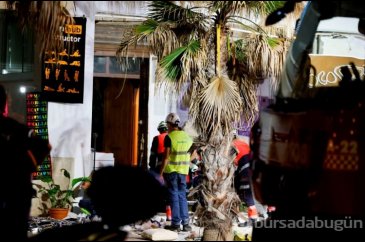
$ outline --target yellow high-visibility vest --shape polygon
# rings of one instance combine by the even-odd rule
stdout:
[[[164,173],[169,173],[176,172],[180,174],[187,175],[189,171],[190,161],[190,155],[188,152],[193,142],[189,135],[185,132],[176,130],[168,134],[171,140],[171,150],[168,163],[166,167],[165,168]]]

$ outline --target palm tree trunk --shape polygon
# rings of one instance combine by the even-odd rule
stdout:
[[[220,75],[221,65],[220,67],[221,61],[221,30],[221,26],[222,25],[218,24],[216,26],[216,49],[217,47],[216,56],[216,75]]]
[[[203,227],[208,231],[215,230],[214,235],[209,234],[204,240],[224,240],[222,241],[232,240],[232,222],[239,209],[240,200],[233,188],[233,178],[235,169],[233,163],[233,159],[227,155],[227,141],[218,146],[207,145],[203,153],[203,158],[204,164],[203,171],[204,177],[201,185],[196,188],[200,193],[201,203],[197,210],[198,221],[199,225]]]

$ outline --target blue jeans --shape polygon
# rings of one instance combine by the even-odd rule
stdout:
[[[172,173],[166,173],[164,174],[166,185],[168,189],[169,195],[169,203],[171,207],[172,213],[172,225],[178,225],[182,224],[185,225],[189,224],[189,220],[188,205],[186,195],[186,175],[181,174],[174,172]]]

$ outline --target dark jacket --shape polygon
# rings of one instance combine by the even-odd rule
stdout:
[[[1,219],[0,226],[0,233],[5,238],[9,236],[15,240],[19,239],[23,240],[27,237],[28,221],[32,197],[34,194],[32,187],[31,174],[35,171],[37,166],[43,161],[50,150],[50,146],[48,145],[48,141],[32,135],[32,131],[25,126],[10,118],[0,115],[0,143],[1,165],[0,188],[0,215]]]

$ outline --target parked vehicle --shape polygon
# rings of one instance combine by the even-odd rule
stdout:
[[[363,225],[365,216],[365,195],[362,188],[365,183],[365,160],[364,125],[365,117],[363,108],[365,87],[365,80],[362,72],[351,63],[343,63],[340,69],[341,82],[337,85],[329,87],[318,87],[312,77],[316,77],[316,68],[312,65],[310,57],[318,25],[321,21],[335,17],[357,18],[358,31],[364,35],[365,3],[352,1],[312,1],[307,4],[297,25],[297,32],[287,57],[275,103],[260,113],[260,119],[252,131],[252,142],[255,160],[253,168],[253,181],[256,197],[261,203],[275,205],[277,209],[273,219],[298,221],[302,219],[333,220],[347,218],[359,219]],[[316,226],[311,230],[306,228],[288,230],[285,226],[280,230],[266,228],[254,230],[253,240],[280,238],[312,238],[320,233],[328,238],[346,239],[363,233],[361,228],[344,230],[340,234],[328,229],[324,230]],[[293,9],[294,2],[287,2],[285,7],[274,12],[268,19],[270,24],[278,21]]]

